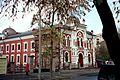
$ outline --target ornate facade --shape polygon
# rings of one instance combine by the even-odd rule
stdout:
[[[53,58],[53,65],[56,65],[59,61],[60,65],[60,68],[65,68],[69,63],[69,68],[82,68],[91,66],[95,66],[95,41],[94,41],[95,36],[92,32],[88,32],[86,29],[85,25],[80,24],[82,25],[73,28],[65,26],[60,26],[56,28],[60,30],[58,31],[61,33],[63,33],[63,41],[60,41],[59,39],[59,43],[58,47],[57,44],[56,46],[58,39],[55,41],[53,43],[55,47],[53,51],[59,55],[58,59]],[[25,66],[26,63],[30,63],[32,68],[36,66],[38,62],[38,51],[34,51],[39,48],[35,46],[35,37],[32,32],[36,30],[30,31],[19,33],[15,31],[15,30],[11,28],[8,28],[4,30],[3,31],[0,35],[0,54],[4,54],[8,60],[8,64],[9,62],[13,62],[17,65]],[[48,48],[50,45],[48,33],[46,34],[48,35],[44,34],[48,31],[44,30],[43,29],[44,33],[42,31],[42,35],[44,35],[42,39],[43,41],[41,45],[42,47],[42,54],[47,51],[46,50],[45,46],[46,44]],[[45,67],[49,65],[45,65],[48,64],[50,64],[44,56],[44,59],[42,56],[42,67],[47,68]],[[48,36],[46,38],[46,40],[44,36]],[[47,43],[46,41],[47,39]],[[47,61],[48,63],[46,63]],[[55,67],[57,66],[53,66]]]

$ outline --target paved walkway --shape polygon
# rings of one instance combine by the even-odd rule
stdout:
[[[77,74],[82,75],[87,75],[92,73],[93,75],[95,72],[96,76],[99,71],[99,69],[95,68],[91,68],[93,69],[79,69],[65,70],[61,70],[59,74],[59,72],[54,72],[53,75],[54,80],[74,80],[70,78],[72,78],[72,76],[79,75]],[[31,73],[28,75],[27,75],[24,73],[16,73],[12,74],[0,75],[0,80],[38,80],[38,73]],[[45,80],[51,80],[49,79],[50,77],[50,72],[42,72],[41,75],[42,79]],[[60,78],[62,79],[57,79]]]

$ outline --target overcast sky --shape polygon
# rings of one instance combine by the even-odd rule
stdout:
[[[14,29],[18,32],[22,32],[26,31],[30,29],[30,24],[32,20],[32,13],[30,14],[26,14],[26,16],[23,20],[20,16],[19,18],[20,19],[18,19],[13,22],[9,19],[5,17],[1,18],[0,21],[0,33],[6,28],[10,27]],[[96,8],[94,7],[91,12],[86,15],[85,18],[85,23],[87,26],[87,30],[89,31],[93,30],[95,34],[102,33],[102,24],[98,14]],[[112,0],[107,0],[110,1]]]

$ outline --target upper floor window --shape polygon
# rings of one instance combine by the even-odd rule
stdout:
[[[81,47],[83,47],[83,39],[81,37]]]
[[[31,41],[31,49],[35,49],[35,42],[33,41]]]
[[[90,39],[88,39],[87,44],[87,48],[90,49],[92,48],[92,44]]]
[[[24,44],[24,51],[27,51],[28,47],[28,43],[26,41]]]
[[[78,47],[83,47],[83,39],[84,37],[83,32],[79,31],[77,34],[77,43]]]
[[[6,47],[6,52],[9,52],[9,44],[7,44]]]
[[[17,49],[19,52],[21,48],[21,44],[19,42],[17,45]]]
[[[32,49],[36,48],[35,47],[35,43],[33,41],[32,45]]]
[[[12,44],[11,47],[11,51],[14,52],[15,48],[15,44]]]
[[[80,46],[80,42],[78,37],[77,39],[77,44],[78,48]]]
[[[67,39],[66,46],[70,47],[70,37],[68,35]]]
[[[79,31],[77,34],[77,37],[82,38],[84,37],[83,32]]]
[[[27,44],[25,44],[25,49],[27,49]]]

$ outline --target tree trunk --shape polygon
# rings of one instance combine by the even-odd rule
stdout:
[[[119,54],[120,46],[120,42],[117,31],[115,23],[112,12],[111,11],[108,5],[107,0],[101,0],[101,3],[100,0],[94,0],[94,3],[97,9],[99,15],[101,19],[103,26],[103,31],[102,35],[106,43],[108,50],[109,54],[111,58],[115,64],[116,70],[116,76],[115,74],[116,78],[115,80],[120,80],[120,58]]]

